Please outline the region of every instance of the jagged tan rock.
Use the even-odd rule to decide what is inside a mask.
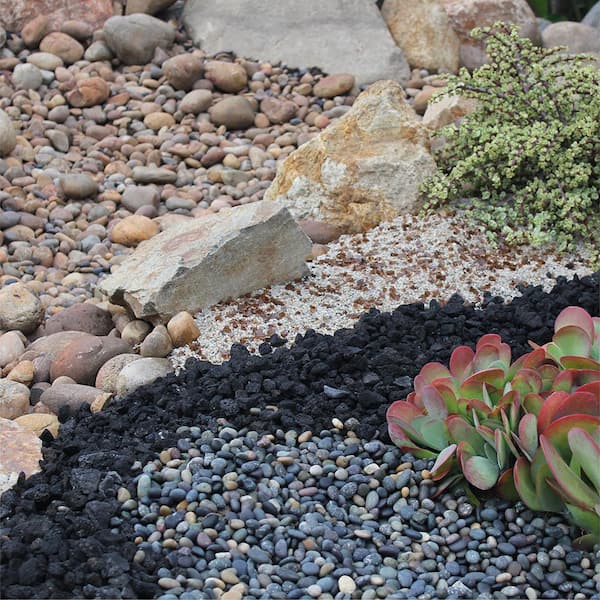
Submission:
[[[18,417],[15,420],[19,425],[31,431],[38,437],[47,429],[51,433],[53,437],[57,436],[60,425],[60,423],[56,415],[52,414],[37,413],[33,413]]]
[[[166,319],[183,310],[194,312],[228,298],[235,298],[251,291],[302,277],[307,271],[304,259],[310,252],[310,240],[299,228],[285,208],[278,204],[261,201],[240,206],[169,228],[153,238],[142,243],[112,274],[101,281],[99,290],[110,297],[111,302],[128,306],[138,318]]]
[[[457,73],[459,64],[459,39],[450,24],[447,12],[439,0],[413,0],[409,2],[402,0],[385,0],[382,7],[382,15],[396,43],[402,50],[409,64],[413,67],[424,68],[432,71]]]
[[[437,101],[429,103],[425,112],[422,123],[426,126],[434,130],[439,129],[474,111],[477,107],[477,103],[475,100],[466,98],[456,95],[445,95]]]
[[[16,483],[18,476],[21,471],[28,477],[40,471],[39,461],[43,459],[41,449],[42,443],[35,433],[23,427],[14,421],[0,418],[0,461],[0,494],[10,488]]]
[[[383,221],[390,220],[401,212],[412,211],[420,207],[422,201],[418,190],[423,179],[435,172],[435,164],[429,150],[429,134],[407,102],[403,89],[397,82],[384,80],[374,84],[359,96],[350,111],[316,137],[291,154],[278,169],[276,177],[265,195],[265,199],[282,201],[296,219],[320,220],[338,227],[347,234],[366,231]]]

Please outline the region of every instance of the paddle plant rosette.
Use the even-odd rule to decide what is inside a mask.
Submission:
[[[568,511],[573,522],[588,533],[579,541],[589,544],[600,542],[600,318],[593,318],[580,307],[568,307],[556,318],[553,340],[542,347],[530,342],[533,350],[511,364],[511,349],[497,334],[485,334],[478,342],[475,350],[462,345],[453,351],[448,368],[440,363],[427,363],[414,381],[414,391],[406,399],[394,402],[387,411],[388,430],[392,441],[403,450],[421,458],[435,459],[431,477],[439,483],[438,494],[453,485],[468,483],[472,492],[490,492],[512,500],[520,499],[533,510],[556,512]]]

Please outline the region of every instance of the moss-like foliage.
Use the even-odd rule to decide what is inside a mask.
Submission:
[[[493,27],[473,31],[473,36],[485,38],[489,62],[471,74],[464,68],[458,76],[451,76],[444,94],[457,95],[477,101],[479,108],[463,119],[459,125],[450,125],[437,132],[445,140],[434,154],[440,172],[425,182],[422,189],[427,199],[425,209],[430,210],[454,201],[469,208],[470,215],[485,226],[491,240],[504,239],[509,243],[556,243],[559,250],[573,249],[575,242],[580,239],[591,244],[597,257],[600,231],[600,74],[587,55],[569,55],[564,48],[542,49],[519,36],[515,27],[497,22]]]

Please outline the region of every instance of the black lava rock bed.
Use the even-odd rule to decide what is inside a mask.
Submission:
[[[229,362],[219,365],[189,359],[183,371],[138,390],[128,398],[117,400],[95,416],[83,407],[76,415],[60,414],[63,423],[58,438],[45,437],[43,471],[27,480],[22,479],[0,499],[0,594],[2,598],[149,598],[162,596],[171,598],[158,583],[160,567],[169,566],[160,554],[139,563],[133,560],[137,550],[135,521],[122,518],[121,502],[116,499],[119,487],[134,491],[141,467],[166,449],[177,445],[183,427],[216,431],[225,424],[238,431],[255,431],[260,435],[291,431],[316,433],[331,429],[333,417],[343,422],[353,420],[356,436],[389,444],[384,413],[391,402],[406,397],[420,368],[429,361],[447,362],[454,347],[463,344],[473,346],[484,333],[498,333],[512,347],[513,359],[529,351],[528,339],[541,344],[552,338],[554,319],[568,305],[581,306],[594,316],[600,315],[600,271],[593,276],[569,281],[560,277],[549,294],[534,286],[520,289],[522,295],[505,304],[501,298],[488,296],[480,310],[464,304],[458,295],[440,303],[400,305],[392,314],[372,310],[363,316],[354,328],[339,330],[332,337],[308,331],[288,348],[275,336],[260,347],[261,356],[251,355],[242,345],[234,345]],[[575,571],[576,587],[562,579],[562,588],[546,584],[540,586],[539,598],[600,597],[597,584]],[[489,597],[508,597],[506,584],[491,584]],[[445,597],[470,597],[456,589]],[[216,597],[210,589],[204,594],[187,597]],[[399,591],[392,597],[407,598],[410,594]],[[289,597],[305,597],[301,591]],[[480,597],[473,587],[473,597]]]

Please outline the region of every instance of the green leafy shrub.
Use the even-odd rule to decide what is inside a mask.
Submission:
[[[394,402],[387,410],[388,430],[392,441],[402,449],[418,457],[436,459],[431,472],[434,480],[439,482],[438,494],[451,486],[466,483],[477,492],[488,491],[509,499],[520,499],[532,509],[559,512],[567,509],[573,522],[590,532],[585,541],[600,542],[600,386],[600,318],[593,318],[580,307],[568,307],[556,318],[554,340],[542,347],[532,344],[534,350],[511,364],[511,349],[495,334],[484,335],[478,342],[475,351],[463,345],[453,351],[448,368],[439,363],[427,363],[415,379],[415,390],[406,399]]]
[[[493,27],[475,30],[472,35],[485,38],[489,62],[471,74],[463,68],[458,76],[450,76],[448,87],[437,98],[449,93],[476,100],[479,107],[459,124],[446,126],[437,133],[444,141],[434,154],[440,172],[424,182],[422,189],[426,197],[425,210],[432,210],[453,201],[468,208],[470,216],[484,225],[492,241],[500,237],[511,243],[556,243],[559,250],[573,249],[575,240],[581,239],[596,246],[600,243],[600,73],[590,62],[592,57],[584,55],[568,55],[564,48],[543,49],[533,46],[530,40],[519,37],[516,27],[497,22]]]

